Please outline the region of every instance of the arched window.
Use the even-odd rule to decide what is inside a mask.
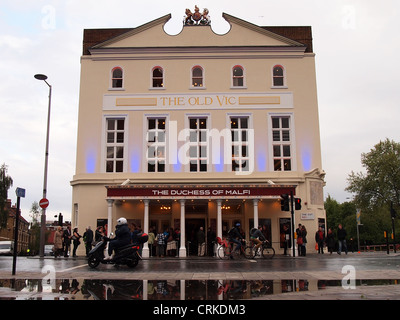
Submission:
[[[163,75],[164,73],[162,68],[158,66],[152,69],[152,87],[155,88],[159,88],[164,87],[164,82]]]
[[[194,66],[192,70],[192,87],[203,87],[203,68],[199,66]]]
[[[284,69],[283,67],[279,65],[275,65],[273,68],[273,86],[284,86]]]
[[[232,72],[232,83],[233,87],[243,87],[244,85],[244,70],[242,66],[236,65],[238,66],[233,67]]]
[[[112,71],[112,88],[122,88],[123,86],[123,72],[122,68],[118,67],[115,67]]]

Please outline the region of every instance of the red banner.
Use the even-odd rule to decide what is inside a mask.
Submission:
[[[295,186],[247,186],[234,187],[222,186],[221,187],[215,186],[206,187],[186,186],[156,187],[150,187],[142,185],[144,186],[107,186],[107,197],[112,198],[152,198],[156,199],[161,198],[172,198],[170,199],[182,198],[259,198],[275,196],[279,196],[282,194],[290,194],[291,190],[295,195]]]

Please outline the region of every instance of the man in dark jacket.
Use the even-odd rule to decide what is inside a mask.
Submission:
[[[341,224],[339,224],[337,233],[338,241],[338,252],[337,252],[340,256],[342,249],[343,246],[346,254],[347,256],[348,251],[346,242],[346,238],[347,234],[345,229],[343,228]]]
[[[83,235],[84,242],[85,244],[86,252],[86,256],[88,256],[90,251],[92,248],[92,243],[94,239],[94,235],[92,229],[91,231],[91,226],[88,226],[88,227]]]
[[[112,258],[112,254],[114,249],[124,246],[130,243],[131,243],[131,233],[126,219],[124,218],[120,218],[117,220],[117,224],[115,232],[115,238],[110,241],[108,245],[108,257],[105,257],[105,260],[111,260]]]

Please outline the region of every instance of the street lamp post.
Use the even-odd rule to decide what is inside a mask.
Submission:
[[[46,199],[47,191],[47,178],[48,166],[49,144],[49,140],[50,118],[51,104],[52,86],[46,81],[48,77],[42,74],[35,74],[35,79],[43,81],[48,85],[49,89],[48,111],[47,126],[46,140],[45,155],[44,175],[43,190],[43,199]],[[45,257],[44,256],[45,237],[46,227],[46,208],[42,208],[41,220],[40,239],[40,244],[39,253],[41,258]]]

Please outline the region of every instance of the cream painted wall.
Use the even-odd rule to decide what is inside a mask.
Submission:
[[[76,172],[71,183],[73,187],[73,205],[78,204],[78,221],[73,217],[73,226],[78,224],[81,235],[89,224],[94,229],[97,218],[107,218],[106,185],[119,184],[128,178],[138,183],[265,183],[269,179],[278,184],[298,184],[297,195],[303,199],[303,211],[316,215],[313,221],[300,221],[301,212],[296,212],[296,224],[304,222],[309,230],[309,236],[315,232],[318,218],[325,218],[323,204],[311,204],[309,181],[323,181],[316,81],[314,53],[303,53],[299,47],[288,50],[289,43],[242,21],[231,19],[232,29],[225,35],[215,35],[209,27],[185,27],[181,33],[175,36],[165,35],[160,21],[143,30],[137,30],[93,50],[92,55],[82,55],[76,167]],[[205,173],[174,172],[173,164],[169,166],[169,173],[147,173],[143,161],[145,149],[144,125],[146,115],[167,114],[170,121],[178,121],[178,131],[184,128],[187,114],[208,114],[212,127],[221,130],[226,128],[229,114],[249,114],[255,131],[255,173],[238,177],[225,166],[223,172],[212,171]],[[292,94],[294,105],[290,108],[267,105],[263,108],[212,108],[203,107],[166,110],[132,110],[128,108],[103,109],[105,95],[118,95],[122,97],[129,95],[144,95],[155,97],[171,94],[187,95],[226,94],[244,95],[253,93]],[[272,156],[268,141],[272,133],[269,124],[270,114],[290,114],[294,123],[296,171],[284,172],[271,171]],[[127,173],[105,173],[101,171],[104,133],[103,128],[105,116],[122,115],[128,119],[126,152]],[[259,205],[259,218],[272,218],[272,228],[275,235],[279,233],[279,217],[289,217],[291,213],[271,210],[272,202],[264,202]],[[272,88],[272,69],[277,63],[285,68],[286,88],[280,89]],[[199,64],[204,70],[205,89],[191,89],[191,68]],[[245,88],[232,88],[232,68],[236,65],[244,66],[245,73]],[[164,70],[164,89],[151,89],[151,69],[160,65]],[[124,69],[124,84],[122,90],[111,89],[111,71],[116,65]],[[114,220],[121,214],[140,212],[141,204],[134,204],[127,213],[122,206],[113,206]],[[246,203],[245,228],[253,213],[252,205]],[[216,218],[216,206],[210,203],[209,218]],[[180,218],[179,207],[174,208],[171,220]],[[139,172],[133,172],[137,167],[131,164],[136,158],[140,160]],[[316,168],[315,173],[306,173]],[[155,47],[154,50],[140,49]],[[177,47],[181,47],[181,51],[177,52]],[[137,51],[129,48],[139,48]]]

